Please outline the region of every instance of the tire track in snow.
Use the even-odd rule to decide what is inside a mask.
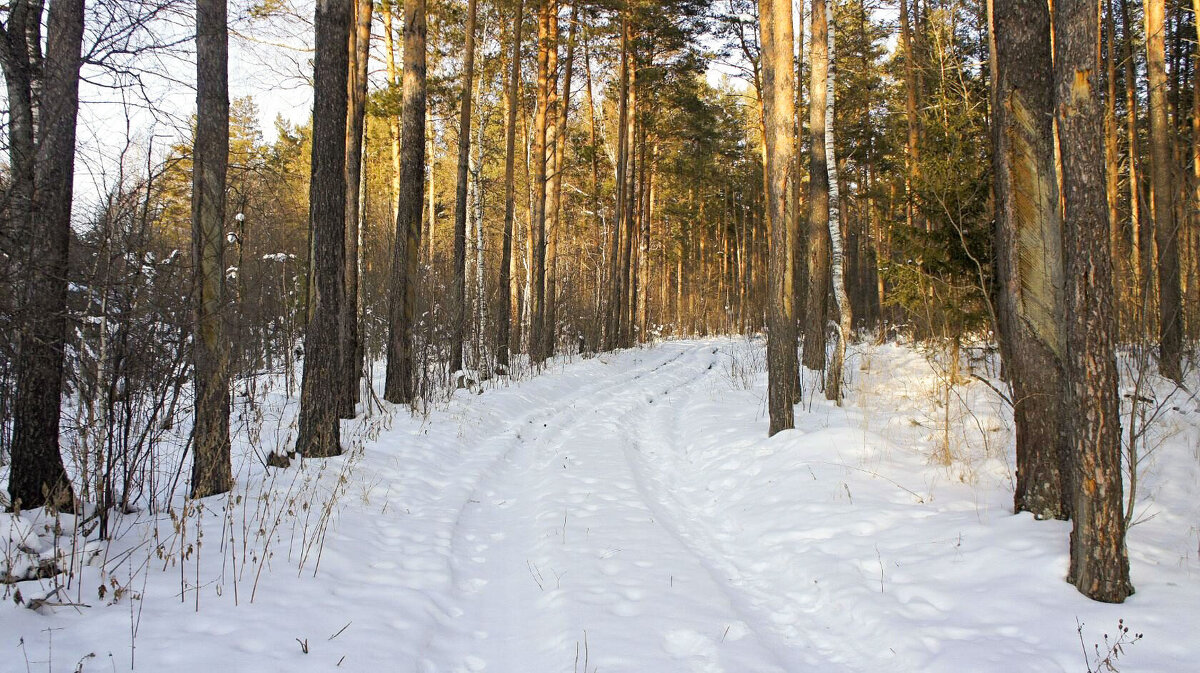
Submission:
[[[711,344],[681,343],[669,359],[593,390],[582,408],[560,405],[543,417],[545,432],[533,424],[531,437],[521,436],[477,485],[455,526],[452,561],[458,619],[431,635],[430,655],[423,664],[426,671],[527,671],[578,670],[574,655],[588,631],[590,664],[605,670],[704,671],[781,671],[774,653],[747,629],[735,602],[704,566],[704,560],[661,524],[627,454],[629,421],[675,390],[703,379],[711,359]]]
[[[748,550],[725,531],[733,526],[718,510],[687,499],[688,489],[676,483],[692,466],[686,458],[684,412],[697,409],[693,401],[699,392],[712,395],[698,384],[711,380],[716,369],[705,369],[698,378],[676,388],[681,395],[641,416],[635,430],[630,430],[630,465],[638,476],[643,496],[653,507],[665,527],[702,562],[715,582],[721,585],[753,631],[765,638],[789,671],[816,666],[825,671],[860,672],[878,670],[879,662],[866,661],[852,651],[813,637],[831,628],[829,620],[835,621],[839,631],[854,631],[844,618],[826,613],[818,614],[819,605],[801,605],[793,591],[808,580],[793,581],[792,567],[803,563],[803,555],[791,556],[786,568],[774,566],[767,560],[778,560],[778,555],[766,555],[763,549]],[[645,449],[650,445],[664,448],[659,452]],[[729,383],[718,381],[717,390]],[[714,356],[720,347],[713,345]]]

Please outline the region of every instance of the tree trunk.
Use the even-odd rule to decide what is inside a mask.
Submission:
[[[1063,383],[1063,295],[1062,238],[1053,131],[1053,82],[1049,6],[1040,0],[1006,0],[992,18],[995,41],[993,89],[993,168],[996,215],[995,235],[998,319],[1003,359],[1013,388],[1017,462],[1014,510],[1031,512],[1038,519],[1068,519],[1070,500],[1065,481],[1069,466],[1061,403],[1066,393]]]
[[[524,15],[524,0],[517,0],[513,23],[514,27],[512,50],[510,58],[510,73],[506,96],[505,165],[504,172],[505,196],[504,227],[502,237],[501,265],[498,289],[500,305],[497,321],[496,355],[498,367],[508,368],[510,357],[510,331],[512,307],[512,294],[510,287],[512,280],[513,243],[515,203],[515,146],[521,71],[521,46]]]
[[[1168,120],[1167,81],[1165,53],[1164,0],[1144,0],[1152,157],[1152,182],[1153,196],[1151,214],[1157,251],[1157,264],[1159,287],[1159,333],[1160,341],[1159,368],[1160,374],[1177,382],[1182,382],[1181,360],[1182,340],[1181,301],[1177,226],[1174,203],[1175,190],[1172,179],[1172,131]]]
[[[616,193],[609,259],[610,268],[609,279],[610,288],[606,319],[604,350],[614,350],[618,347],[621,328],[621,307],[623,292],[621,280],[620,252],[622,247],[625,192],[626,184],[625,177],[628,154],[627,119],[629,115],[630,71],[630,33],[629,18],[626,13],[622,18],[618,92],[617,148],[614,180]]]
[[[1132,277],[1130,281],[1133,289],[1133,319],[1135,323],[1144,323],[1144,308],[1148,295],[1147,273],[1150,247],[1145,236],[1146,222],[1142,216],[1141,192],[1138,165],[1139,160],[1137,123],[1139,98],[1136,89],[1136,66],[1133,50],[1133,28],[1129,11],[1129,0],[1121,0],[1123,35],[1123,61],[1125,65],[1125,88],[1126,110],[1127,173],[1129,197]]]
[[[538,25],[538,87],[534,123],[532,148],[533,170],[532,181],[533,197],[530,244],[532,252],[529,305],[531,323],[527,349],[532,362],[539,363],[545,359],[544,348],[545,311],[544,298],[546,249],[547,138],[549,118],[549,111],[553,74],[550,70],[550,50],[556,50],[552,28],[557,22],[551,18],[557,13],[557,0],[541,0]]]
[[[354,418],[360,395],[360,381],[363,370],[363,347],[359,332],[359,244],[361,221],[360,189],[363,177],[362,173],[365,111],[372,12],[371,0],[353,0],[353,26],[348,43],[348,86],[349,108],[346,127],[346,187],[345,300],[342,307],[341,325],[342,331],[342,372],[344,386],[339,415],[343,418]]]
[[[564,169],[571,82],[573,77],[574,53],[577,23],[577,6],[573,5],[570,18],[570,24],[563,78],[562,93],[558,98],[553,167],[547,197],[548,234],[547,273],[545,283],[545,341],[542,349],[547,356],[553,355],[556,343],[557,325],[557,295],[556,276],[558,272],[557,248],[560,237],[560,217],[562,206],[562,173]]]
[[[338,371],[342,363],[340,324],[345,291],[346,143],[348,60],[351,9],[350,0],[317,0],[314,24],[315,33],[312,174],[310,185],[309,225],[312,233],[315,267],[309,272],[315,277],[313,311],[305,335],[303,376],[296,451],[304,456],[323,457],[340,454],[339,406],[344,388],[344,375]]]
[[[396,231],[393,246],[390,284],[388,349],[384,399],[394,403],[410,403],[414,400],[416,372],[412,345],[416,316],[416,292],[419,272],[425,155],[426,82],[426,33],[425,0],[404,0],[404,53],[400,191],[396,211]]]
[[[1087,597],[1107,602],[1122,602],[1132,591],[1125,543],[1120,446],[1120,423],[1114,343],[1115,339],[1107,215],[1103,199],[1102,116],[1095,70],[1095,50],[1099,22],[1095,3],[1084,0],[1057,0],[1053,6],[1055,115],[1059,131],[1062,172],[1063,246],[1065,255],[1066,379],[1069,390],[1066,417],[1072,419],[1068,433],[1074,463],[1070,579]]]
[[[847,282],[844,270],[846,253],[841,232],[839,176],[835,148],[834,116],[835,90],[834,82],[835,62],[835,24],[832,0],[824,0],[826,8],[827,31],[826,114],[825,142],[829,189],[829,210],[828,225],[830,241],[830,278],[839,312],[838,341],[827,373],[826,398],[835,401],[840,407],[842,398],[841,387],[846,347],[852,332],[852,313],[846,286]]]
[[[463,368],[463,346],[467,315],[466,272],[466,237],[468,170],[470,155],[471,118],[473,89],[476,13],[476,0],[468,0],[466,24],[459,124],[457,171],[455,199],[453,248],[453,274],[451,308],[452,321],[451,332],[450,371],[455,373]]]
[[[229,140],[227,0],[200,0],[196,6],[197,72],[197,127],[194,148],[192,187],[192,228],[193,281],[192,292],[194,316],[193,348],[195,403],[193,439],[192,497],[198,498],[228,491],[232,485],[229,425],[230,404],[229,381],[229,344],[223,329],[224,283],[225,195]]]
[[[792,55],[793,31],[791,0],[760,0],[761,63],[767,161],[768,205],[770,236],[768,267],[769,301],[768,318],[768,389],[769,435],[794,427],[794,388],[796,384],[796,325],[793,298],[793,278],[789,272],[793,245],[789,245],[795,216],[791,181],[794,180],[795,84]]]
[[[1116,88],[1115,23],[1112,0],[1105,0],[1104,29],[1104,59],[1106,92],[1104,114],[1105,157],[1106,175],[1106,199],[1109,215],[1109,241],[1110,253],[1114,261],[1114,297],[1119,301],[1122,293],[1116,282],[1118,276],[1116,262],[1121,258],[1119,169],[1120,151],[1116,117]],[[1117,317],[1119,322],[1119,311]]]
[[[916,66],[916,58],[913,47],[914,39],[911,23],[908,0],[900,0],[900,14],[901,40],[905,61],[905,111],[907,128],[905,162],[905,206],[906,222],[909,227],[925,228],[922,216],[917,209],[915,198],[916,185],[919,174],[919,157],[918,84]]]
[[[24,46],[24,64],[6,52],[2,57],[6,79],[17,70],[25,70],[18,78],[31,83],[31,92],[41,86],[40,96],[30,96],[30,107],[12,113],[29,121],[29,129],[11,129],[11,133],[25,133],[37,143],[27,142],[22,150],[33,154],[24,179],[31,187],[28,213],[20,210],[27,204],[11,203],[15,221],[28,226],[29,256],[22,329],[19,338],[19,362],[13,420],[9,491],[12,508],[29,510],[44,505],[57,509],[73,507],[73,491],[64,469],[59,444],[59,424],[67,323],[67,281],[79,78],[84,17],[83,0],[52,0],[47,23],[47,53],[40,63],[40,79],[35,79],[29,58],[40,59],[40,3],[35,3],[27,20],[33,25],[20,35],[8,34],[7,52],[14,43]]]
[[[827,297],[829,290],[829,261],[830,249],[828,211],[829,188],[826,153],[826,80],[828,68],[827,24],[824,2],[814,1],[811,10],[810,49],[810,149],[808,223],[808,257],[807,262],[808,294],[806,301],[803,358],[804,367],[818,372],[825,368],[825,325],[827,318]]]
[[[384,22],[384,34],[386,57],[386,76],[389,89],[393,90],[400,86],[400,82],[396,65],[393,20],[394,4],[393,0],[383,0],[381,12]],[[398,114],[389,114],[389,129],[392,166],[392,181],[391,204],[394,209],[400,191],[401,171],[400,152],[401,132]]]

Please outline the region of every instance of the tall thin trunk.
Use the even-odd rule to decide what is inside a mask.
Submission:
[[[1151,213],[1154,224],[1154,234],[1157,251],[1160,350],[1159,355],[1159,372],[1177,382],[1182,382],[1181,358],[1182,340],[1181,301],[1177,226],[1174,201],[1175,193],[1172,177],[1172,130],[1168,119],[1167,82],[1165,51],[1164,0],[1144,0],[1147,64],[1150,109],[1153,195]]]
[[[468,199],[468,166],[470,159],[471,116],[473,93],[475,34],[477,5],[476,0],[468,0],[466,24],[459,124],[457,171],[455,199],[453,246],[453,273],[451,309],[452,314],[450,364],[451,373],[463,369],[463,346],[467,316],[466,271],[466,233]]]
[[[538,28],[538,87],[534,123],[532,149],[533,171],[532,180],[533,196],[530,243],[532,254],[530,273],[530,294],[528,300],[531,323],[529,336],[527,340],[528,352],[532,361],[538,363],[545,359],[544,348],[545,311],[544,300],[546,245],[547,140],[551,83],[553,76],[550,70],[550,50],[556,50],[551,27],[557,24],[551,17],[557,13],[557,0],[540,0]]]
[[[232,485],[229,425],[230,404],[229,381],[229,344],[223,328],[225,193],[229,143],[228,44],[226,0],[200,0],[196,5],[197,73],[197,127],[194,148],[192,202],[193,307],[194,315],[193,352],[195,390],[194,403],[192,497],[203,497],[228,491]]]
[[[621,325],[618,339],[621,346],[630,348],[633,344],[633,273],[633,242],[636,236],[637,172],[639,165],[637,150],[639,122],[638,118],[637,53],[631,53],[630,60],[628,106],[626,120],[626,150],[625,173],[620,179],[625,183],[623,205],[620,216],[622,243],[620,254],[621,295],[620,299]]]
[[[1136,89],[1136,66],[1133,49],[1133,26],[1129,11],[1129,0],[1121,0],[1123,43],[1122,59],[1125,65],[1126,130],[1127,156],[1126,160],[1129,197],[1132,278],[1134,322],[1144,322],[1142,316],[1148,288],[1146,280],[1150,246],[1145,236],[1146,221],[1142,216],[1137,123],[1139,98]]]
[[[791,181],[796,179],[794,172],[795,92],[795,72],[792,59],[793,29],[791,0],[760,0],[761,61],[765,142],[767,155],[767,192],[770,233],[768,284],[768,387],[769,435],[795,427],[793,402],[797,368],[793,282],[790,270],[793,245],[789,245],[793,230],[792,220],[795,216]]]
[[[389,326],[387,363],[384,398],[392,403],[408,403],[414,400],[415,366],[412,345],[416,316],[416,292],[419,272],[426,136],[426,33],[425,0],[403,0],[405,13],[401,167],[401,175],[390,277]]]
[[[618,133],[615,173],[615,200],[613,232],[610,238],[610,267],[609,280],[610,288],[607,311],[604,348],[609,351],[617,348],[620,342],[619,336],[621,329],[621,300],[623,293],[621,278],[620,253],[625,209],[626,187],[625,174],[628,155],[627,119],[629,115],[630,69],[630,29],[628,12],[622,18],[618,95]]]
[[[556,139],[553,155],[553,167],[547,197],[548,234],[547,271],[545,282],[545,342],[542,348],[547,355],[553,355],[557,331],[557,293],[556,278],[558,271],[558,243],[561,236],[560,219],[562,204],[562,189],[571,83],[573,76],[574,54],[577,24],[577,5],[573,5],[570,17],[570,24],[563,78],[562,92],[557,101]]]
[[[900,12],[901,42],[905,60],[905,111],[907,131],[905,161],[905,208],[906,222],[909,227],[924,229],[923,218],[917,209],[915,202],[915,192],[919,170],[919,123],[917,114],[918,106],[918,77],[916,67],[916,59],[908,0],[900,0]]]
[[[71,508],[74,494],[62,463],[59,441],[59,425],[67,324],[67,279],[73,185],[78,92],[84,13],[83,0],[52,0],[48,15],[45,59],[40,58],[40,2],[34,3],[29,20],[32,25],[21,35],[7,35],[10,49],[13,42],[24,46],[24,63],[15,63],[9,52],[2,56],[6,80],[13,69],[10,64],[23,67],[34,92],[38,86],[29,57],[40,65],[41,96],[30,96],[30,106],[18,113],[30,123],[27,133],[37,141],[28,143],[24,149],[32,152],[32,164],[26,167],[33,175],[23,178],[32,186],[27,203],[10,205],[19,209],[28,204],[29,212],[15,212],[17,221],[29,226],[29,251],[23,325],[19,338],[20,359],[14,408],[9,487],[11,506],[29,510],[46,504],[56,509]]]
[[[599,347],[599,338],[603,331],[601,327],[602,313],[601,287],[603,282],[604,246],[603,219],[600,212],[599,149],[596,128],[596,119],[590,53],[590,43],[589,34],[585,24],[584,33],[584,59],[589,117],[589,137],[591,160],[591,203],[592,217],[596,231],[596,287],[594,312],[595,320],[592,337],[588,345],[593,351]]]
[[[842,396],[841,389],[843,367],[847,342],[852,334],[852,313],[846,286],[845,261],[846,253],[841,232],[839,175],[835,150],[834,114],[835,108],[835,22],[832,0],[824,0],[826,8],[828,65],[826,76],[826,127],[825,131],[826,159],[829,187],[829,213],[828,224],[830,240],[830,277],[839,313],[838,340],[827,374],[826,397],[840,405]]]
[[[305,333],[303,375],[296,451],[304,456],[322,457],[340,454],[339,402],[345,385],[339,370],[342,364],[340,325],[345,292],[346,138],[348,63],[351,5],[349,0],[318,0],[314,18],[315,41],[314,73],[313,140],[311,167],[309,223],[313,239],[315,292],[313,311]]]
[[[824,2],[814,1],[811,10],[810,87],[810,148],[807,263],[808,293],[806,300],[803,363],[808,369],[819,371],[825,368],[825,327],[827,316],[827,297],[829,290],[829,262],[830,250],[828,210],[829,187],[826,151],[826,82],[828,67],[827,23]]]
[[[400,86],[395,56],[395,46],[393,22],[394,0],[383,0],[382,14],[384,22],[384,36],[386,56],[386,76],[389,89],[394,90]],[[392,171],[392,181],[391,204],[394,208],[399,195],[401,176],[400,145],[401,141],[400,118],[399,114],[388,114]]]
[[[348,89],[349,107],[346,128],[346,145],[345,292],[341,318],[342,338],[341,372],[344,382],[339,416],[353,419],[360,395],[360,382],[362,375],[363,346],[359,332],[359,245],[362,209],[359,197],[363,180],[363,152],[368,65],[372,14],[372,0],[354,0],[352,29],[348,41]]]
[[[1062,236],[1055,162],[1050,10],[1045,0],[1006,0],[1003,11],[994,12],[992,33],[995,37],[993,88],[993,168],[996,209],[997,314],[1003,359],[1013,388],[1017,461],[1014,511],[1029,511],[1038,519],[1068,519],[1071,497],[1065,481],[1070,466],[1062,411],[1064,338]]]
[[[498,366],[508,368],[510,356],[510,330],[513,299],[511,290],[513,266],[513,244],[515,201],[515,154],[517,117],[520,104],[518,96],[521,73],[521,46],[524,17],[524,0],[517,0],[513,22],[514,28],[509,79],[506,96],[506,111],[504,187],[505,210],[500,272],[498,288],[500,304],[497,320],[496,356]]]
[[[806,230],[807,220],[800,215],[804,212],[803,192],[804,156],[801,150],[803,143],[803,126],[802,111],[804,107],[803,79],[804,61],[804,0],[795,0],[795,11],[799,21],[794,30],[797,49],[795,64],[794,157],[792,188],[792,231],[789,237],[793,247],[791,257],[791,270],[793,282],[792,305],[796,325],[797,347],[801,346],[803,318],[801,314],[805,307],[808,281],[807,264],[808,239]],[[799,364],[797,357],[796,372],[797,380],[793,386],[793,404],[800,404],[802,393]]]
[[[1095,0],[1056,0],[1053,7],[1055,112],[1059,133],[1062,172],[1063,240],[1065,262],[1066,349],[1065,368],[1068,391],[1069,444],[1074,461],[1070,580],[1087,597],[1108,602],[1121,602],[1132,592],[1125,541],[1120,445],[1120,423],[1115,352],[1115,331],[1106,209],[1103,200],[1102,116],[1094,53],[1099,24]]]
[[[1115,263],[1121,257],[1119,171],[1120,151],[1116,117],[1116,95],[1115,20],[1112,0],[1105,0],[1104,29],[1104,58],[1106,91],[1104,117],[1106,183],[1106,197],[1109,214],[1109,247]],[[1120,290],[1114,284],[1114,290],[1120,298]]]

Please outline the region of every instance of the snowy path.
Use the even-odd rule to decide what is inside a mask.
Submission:
[[[0,671],[131,670],[187,673],[329,671],[425,673],[904,673],[1075,673],[1083,669],[1078,623],[1089,648],[1121,620],[1148,635],[1122,656],[1121,670],[1190,671],[1200,657],[1195,606],[1200,600],[1200,502],[1200,404],[1188,401],[1161,421],[1141,483],[1143,522],[1129,533],[1135,596],[1119,607],[1089,602],[1063,581],[1069,525],[1010,514],[1012,459],[1007,413],[981,384],[962,388],[954,419],[940,401],[935,373],[923,356],[907,346],[856,347],[849,361],[851,398],[839,409],[808,389],[794,429],[767,439],[763,341],[720,338],[673,342],[568,362],[557,360],[536,378],[474,394],[463,390],[425,420],[401,410],[345,423],[346,437],[358,437],[350,455],[264,472],[250,460],[232,497],[208,499],[181,536],[175,519],[144,513],[126,519],[107,568],[89,565],[62,596],[90,607],[65,606],[34,612],[8,601],[0,611]],[[281,443],[286,446],[290,408],[279,401]],[[26,598],[52,588],[45,581],[21,586]],[[203,529],[203,553],[180,554]],[[952,461],[940,462],[938,443],[949,437]],[[322,538],[319,520],[327,505],[331,524]]]
[[[669,408],[674,398],[703,383],[717,350],[706,344],[666,347],[654,353],[653,364],[527,421],[517,429],[517,441],[475,489],[454,529],[451,562],[460,617],[432,639],[430,670],[553,671],[584,667],[586,634],[589,665],[608,670],[784,671],[776,656],[746,624],[745,602],[704,556],[687,543],[640,468],[649,408]]]

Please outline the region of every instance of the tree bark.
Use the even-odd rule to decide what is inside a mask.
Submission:
[[[312,235],[314,254],[315,301],[305,335],[304,349],[305,353],[296,452],[309,457],[325,457],[341,454],[339,408],[344,389],[344,374],[338,371],[342,363],[340,326],[345,292],[346,137],[348,67],[348,43],[350,31],[351,7],[349,0],[318,0],[314,20],[315,37],[312,172],[310,187],[309,225]]]
[[[997,314],[1004,362],[1013,388],[1017,462],[1014,511],[1029,511],[1038,519],[1068,519],[1071,498],[1064,482],[1069,468],[1065,430],[1062,417],[1064,336],[1062,242],[1053,132],[1053,77],[1050,34],[1050,7],[1042,0],[1001,0],[993,18],[995,76],[993,80],[993,167],[996,219]]]
[[[793,298],[793,278],[789,272],[793,245],[789,245],[794,219],[792,184],[794,179],[795,85],[792,46],[794,41],[791,0],[759,0],[764,127],[767,161],[768,206],[770,235],[768,266],[769,299],[768,316],[768,390],[769,436],[794,427],[794,388],[796,384],[796,325]]]
[[[577,24],[577,6],[573,4],[570,19],[570,24],[563,78],[562,92],[557,101],[557,114],[553,160],[553,165],[547,197],[548,234],[547,271],[545,283],[545,340],[542,351],[548,356],[553,355],[556,343],[557,327],[557,302],[558,242],[562,233],[560,229],[560,218],[562,207],[562,189],[568,117],[570,104],[570,92],[573,75],[574,53]]]
[[[341,366],[344,385],[339,413],[342,418],[354,418],[359,400],[364,353],[359,332],[359,244],[361,221],[360,191],[362,175],[365,111],[372,12],[372,0],[353,0],[353,22],[348,44],[348,88],[349,108],[346,127],[346,148],[345,294],[341,318],[342,342]]]
[[[557,49],[552,31],[552,14],[557,14],[557,0],[540,0],[538,28],[538,85],[532,144],[533,173],[532,178],[533,197],[530,242],[532,254],[529,305],[531,321],[530,332],[527,341],[529,355],[533,363],[541,363],[545,358],[544,348],[545,308],[544,300],[546,247],[547,137],[553,74],[550,70],[550,51]]]
[[[900,10],[901,42],[905,60],[905,110],[907,134],[906,139],[905,168],[905,206],[906,222],[909,227],[925,228],[923,218],[917,209],[915,198],[916,181],[919,175],[919,153],[918,86],[915,53],[913,47],[914,39],[910,17],[908,0],[900,0]]]
[[[1062,172],[1063,236],[1065,271],[1067,418],[1072,419],[1068,433],[1074,468],[1070,573],[1068,577],[1086,597],[1107,602],[1121,602],[1132,592],[1125,542],[1120,445],[1120,423],[1114,343],[1115,339],[1107,215],[1103,197],[1102,111],[1100,106],[1095,57],[1099,21],[1094,0],[1056,0],[1053,9],[1055,116],[1059,131]]]
[[[1172,177],[1171,127],[1168,120],[1167,83],[1165,52],[1164,0],[1144,0],[1148,83],[1149,91],[1152,161],[1152,184],[1153,194],[1151,215],[1154,225],[1154,234],[1157,251],[1157,270],[1159,286],[1159,335],[1160,339],[1159,366],[1160,374],[1179,383],[1182,379],[1181,360],[1182,340],[1181,301],[1177,226],[1174,200],[1175,192]]]
[[[67,281],[79,78],[84,17],[84,0],[51,0],[47,25],[47,49],[44,59],[40,55],[40,1],[27,8],[29,24],[20,36],[10,33],[2,60],[6,79],[13,73],[34,90],[41,86],[40,96],[29,96],[30,106],[13,113],[30,123],[28,129],[10,129],[31,139],[20,151],[32,153],[32,162],[22,179],[32,186],[26,203],[10,204],[16,222],[29,227],[29,259],[19,346],[20,359],[14,408],[9,487],[10,502],[14,509],[30,509],[46,505],[57,510],[73,507],[73,491],[64,469],[59,443],[59,427],[67,322]],[[15,43],[23,53],[14,56],[9,50]],[[39,60],[40,78],[31,64]],[[23,68],[26,76],[15,73]]]
[[[192,182],[193,330],[194,396],[193,457],[191,497],[198,498],[228,491],[232,485],[229,425],[230,404],[229,381],[229,343],[223,328],[224,284],[225,194],[229,144],[227,0],[199,0],[196,5],[197,72],[197,129],[195,138]]]
[[[419,271],[425,159],[426,75],[426,33],[425,0],[404,0],[404,52],[400,190],[396,210],[396,231],[393,245],[390,284],[388,349],[384,399],[394,403],[411,403],[415,396],[416,371],[412,346],[414,328],[416,323],[416,293]]]
[[[829,290],[829,259],[830,251],[828,209],[829,185],[826,152],[826,80],[828,68],[827,24],[824,2],[816,1],[812,4],[810,36],[810,148],[807,263],[808,291],[806,302],[803,356],[803,365],[811,370],[820,371],[825,368],[825,325],[827,318],[827,297]]]
[[[500,308],[497,317],[497,336],[495,346],[498,366],[508,369],[510,357],[510,331],[512,307],[512,294],[510,290],[512,275],[513,226],[515,209],[515,145],[518,109],[520,105],[518,96],[521,73],[521,46],[524,15],[524,0],[517,0],[513,23],[513,42],[509,65],[510,71],[506,97],[506,111],[504,187],[505,208],[499,282]]]
[[[624,223],[626,182],[625,178],[629,139],[627,134],[629,111],[630,77],[630,30],[628,10],[622,18],[618,94],[618,134],[614,181],[616,194],[609,260],[610,267],[609,280],[610,289],[607,310],[604,348],[611,351],[616,349],[620,342],[623,291],[620,259],[624,232]]]
[[[827,28],[826,117],[825,141],[829,191],[828,199],[829,207],[828,223],[830,242],[830,277],[839,313],[838,340],[827,374],[826,385],[826,398],[835,401],[840,407],[842,398],[841,387],[846,347],[852,332],[852,314],[847,289],[846,275],[844,271],[846,252],[841,233],[840,210],[840,188],[835,146],[834,124],[835,120],[835,24],[832,0],[825,0]]]
[[[452,314],[450,364],[450,372],[456,372],[463,369],[463,346],[467,316],[466,271],[466,237],[468,170],[470,147],[476,17],[476,0],[468,0],[468,5],[465,32],[464,59],[459,120],[459,129],[454,221],[453,250]]]

